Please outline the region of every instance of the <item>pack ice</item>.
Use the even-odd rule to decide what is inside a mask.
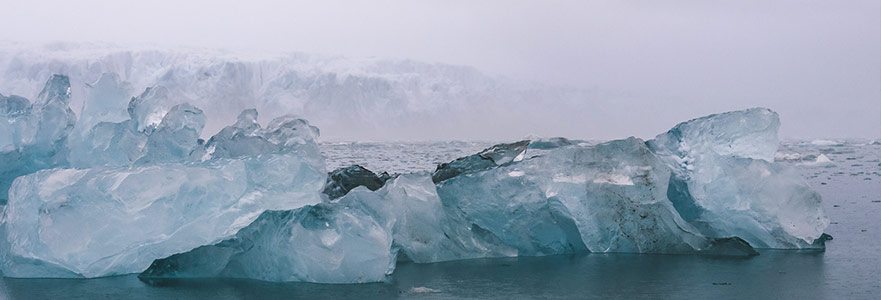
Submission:
[[[79,123],[68,113],[40,113],[48,98],[64,105],[65,93],[46,93],[34,106],[21,99],[4,100],[7,121],[0,137],[11,136],[2,153],[14,153],[2,174],[20,174],[11,186],[0,229],[3,275],[22,277],[90,277],[142,272],[139,277],[150,284],[173,278],[226,277],[330,283],[376,282],[393,272],[397,261],[424,263],[475,258],[618,252],[752,256],[756,248],[823,249],[829,236],[822,233],[828,223],[818,197],[793,169],[772,162],[777,149],[778,114],[759,108],[713,115],[684,122],[648,141],[632,137],[598,144],[526,140],[492,147],[438,166],[436,171],[380,176],[358,165],[326,173],[315,141],[319,131],[303,120],[288,116],[276,118],[265,129],[258,124],[256,110],[244,110],[233,124],[206,141],[198,139],[206,118],[198,108],[176,102],[161,86],[153,87],[124,104],[128,87],[110,74],[89,87]],[[17,138],[36,129],[21,124],[48,124],[54,134],[38,142]],[[57,89],[52,78],[48,91],[64,91],[63,79]],[[29,162],[30,157],[40,157],[41,165]]]

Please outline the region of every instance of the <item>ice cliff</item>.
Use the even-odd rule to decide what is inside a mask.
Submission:
[[[631,108],[620,103],[631,103],[634,96],[624,92],[589,91],[527,83],[483,73],[473,67],[376,58],[351,58],[299,53],[263,55],[216,50],[158,49],[137,49],[100,45],[58,43],[49,45],[0,45],[0,92],[32,98],[36,96],[46,79],[53,74],[67,74],[71,81],[71,106],[76,113],[91,96],[86,85],[95,85],[104,73],[113,73],[128,84],[120,89],[139,94],[149,87],[163,86],[171,104],[188,103],[203,110],[208,117],[205,126],[206,139],[234,120],[240,111],[256,107],[264,122],[285,114],[302,116],[321,129],[323,140],[354,140],[393,141],[423,139],[447,140],[512,139],[528,133],[576,136],[586,134],[608,138],[615,137],[615,133],[589,131],[571,126],[571,119],[589,120],[596,125],[624,121]],[[472,128],[487,128],[479,132]]]
[[[755,248],[798,249],[823,249],[829,236],[822,233],[829,222],[822,210],[819,197],[791,168],[772,162],[777,149],[778,114],[761,108],[711,115],[682,123],[648,142],[634,137],[595,144],[558,139],[503,143],[438,166],[434,172],[378,175],[357,165],[327,173],[316,142],[319,132],[305,120],[281,115],[262,127],[254,109],[241,110],[234,123],[206,140],[200,138],[207,119],[201,108],[182,102],[164,86],[153,86],[131,98],[131,85],[108,73],[89,86],[78,122],[68,106],[70,90],[68,77],[53,75],[35,103],[16,96],[0,97],[0,141],[4,164],[0,185],[10,187],[0,226],[0,268],[6,277],[93,277],[141,272],[142,280],[153,283],[172,278],[231,277],[266,280],[341,283],[380,281],[393,272],[397,261],[424,263],[473,258],[616,252],[756,256]]]

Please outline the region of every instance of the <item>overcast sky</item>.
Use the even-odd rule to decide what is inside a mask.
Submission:
[[[41,1],[0,0],[0,41],[44,42],[57,41],[97,41],[121,44],[149,44],[162,46],[212,47],[255,52],[299,51],[360,57],[406,58],[423,61],[470,65],[491,74],[544,83],[628,93],[644,103],[663,101],[666,108],[632,111],[647,118],[683,120],[714,112],[757,106],[771,107],[782,115],[784,137],[881,137],[881,1],[527,1],[284,1],[262,0],[238,1],[121,0]],[[634,123],[635,131],[646,124]]]

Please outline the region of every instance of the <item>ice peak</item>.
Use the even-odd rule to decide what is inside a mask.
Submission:
[[[778,130],[780,126],[780,121],[777,113],[767,108],[752,108],[750,109],[714,114],[680,123],[667,132],[659,135],[648,143],[653,150],[672,153],[682,158],[692,158],[701,153],[712,153],[717,155],[742,157],[772,161],[777,151],[778,145]]]
[[[233,126],[244,129],[248,129],[256,127],[260,127],[257,121],[258,115],[257,109],[252,108],[250,109],[246,109],[241,112],[237,118],[237,122]]]
[[[70,81],[68,77],[64,75],[54,74],[47,82],[37,98],[37,102],[40,105],[45,105],[50,102],[57,101],[63,104],[67,105],[70,98]]]
[[[169,91],[165,87],[159,86],[147,88],[140,96],[132,97],[127,108],[131,118],[135,123],[139,132],[149,131],[158,126],[164,116],[170,107],[172,103],[169,97]]]

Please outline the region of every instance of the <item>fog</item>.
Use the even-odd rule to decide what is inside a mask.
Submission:
[[[627,96],[628,101],[606,118],[620,120],[614,123],[616,134],[643,136],[661,132],[677,122],[716,112],[760,106],[777,110],[783,121],[781,136],[789,138],[881,138],[881,1],[662,1],[373,1],[185,1],[22,1],[0,0],[0,41],[36,43],[55,42],[107,42],[122,45],[153,45],[163,47],[218,48],[257,53],[296,51],[353,57],[380,57],[473,66],[485,73],[525,81]],[[598,128],[595,120],[576,120],[553,123],[568,126]]]

